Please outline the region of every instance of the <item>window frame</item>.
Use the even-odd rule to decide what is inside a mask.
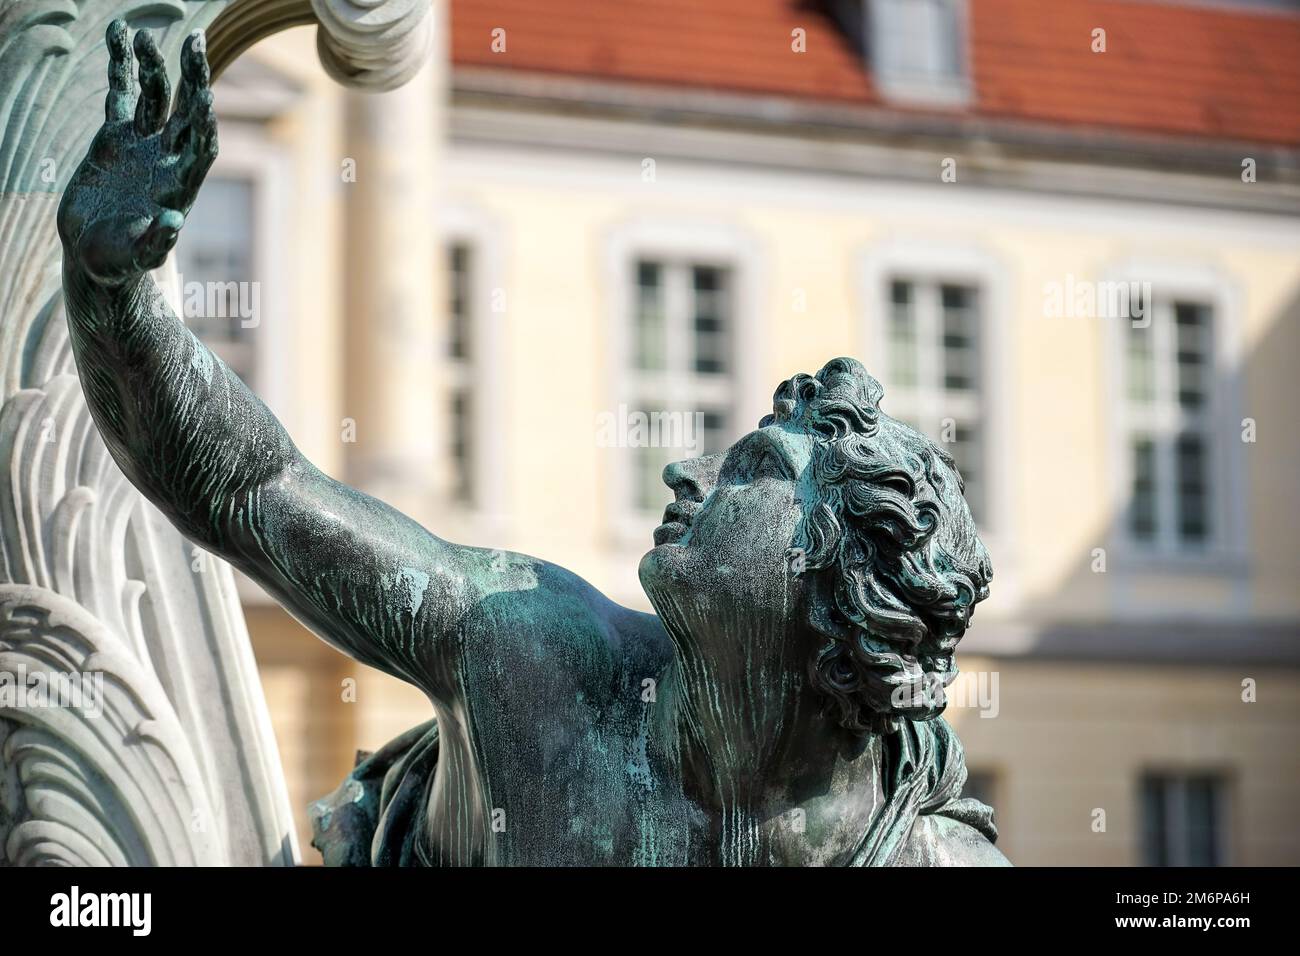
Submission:
[[[633,408],[641,376],[631,366],[635,302],[633,298],[638,263],[648,260],[679,264],[685,267],[710,266],[729,269],[731,322],[727,333],[732,369],[709,389],[722,399],[728,418],[728,444],[757,427],[759,419],[770,410],[770,386],[765,394],[760,377],[763,371],[763,343],[756,330],[760,325],[759,277],[762,273],[760,251],[748,233],[726,221],[655,218],[630,218],[614,225],[605,236],[604,282],[607,316],[605,411],[616,411],[622,404]],[[649,549],[652,531],[661,520],[662,508],[646,511],[635,504],[633,448],[603,449],[607,474],[605,510],[611,542],[617,547]],[[672,502],[671,492],[663,486],[663,507]],[[671,368],[665,384],[672,386]]]
[[[470,471],[472,486],[467,500],[455,497],[449,461],[441,510],[451,505],[456,515],[473,525],[469,532],[494,540],[507,532],[508,450],[500,425],[509,406],[508,379],[503,364],[506,359],[504,323],[510,307],[508,296],[502,313],[493,309],[494,290],[506,290],[505,271],[508,255],[502,226],[491,213],[470,201],[444,200],[434,209],[439,227],[438,248],[444,269],[449,268],[449,250],[456,244],[469,248],[470,268],[467,337],[468,357],[457,359],[450,356],[450,289],[444,286],[439,357],[446,385],[439,413],[444,424],[442,448],[450,454],[452,421],[450,402],[453,389],[470,383]]]
[[[665,255],[633,254],[627,280],[630,284],[628,325],[634,334],[636,330],[641,266],[652,262],[660,272],[663,317],[664,363],[661,369],[646,369],[635,363],[636,335],[631,333],[627,339],[620,408],[625,405],[632,411],[652,411],[655,404],[667,412],[700,413],[706,408],[720,410],[729,420],[735,417],[734,383],[738,362],[736,335],[736,274],[734,264],[724,256]],[[694,271],[709,268],[724,275],[727,303],[724,333],[725,371],[718,373],[701,372],[693,366],[696,356],[693,321],[696,291]],[[629,471],[631,493],[626,504],[627,510],[657,519],[663,509],[641,509],[636,502],[640,479],[637,461]],[[703,446],[670,450],[665,463],[707,453]],[[635,460],[643,449],[630,447],[623,450]]]
[[[886,6],[874,0],[862,0],[868,8],[863,19],[864,43],[873,79],[883,96],[890,101],[940,106],[960,106],[971,102],[973,85],[970,76],[972,57],[970,46],[969,6],[966,0],[936,0],[952,9],[954,32],[952,39],[957,58],[956,73],[949,77],[897,72],[884,69],[882,46],[890,36],[884,26],[887,16]]]
[[[1137,866],[1159,866],[1147,859],[1147,809],[1146,788],[1149,782],[1158,781],[1162,784],[1161,800],[1164,807],[1164,838],[1167,844],[1172,831],[1170,822],[1179,815],[1170,813],[1171,805],[1183,813],[1181,822],[1186,827],[1187,821],[1185,812],[1189,787],[1193,780],[1206,779],[1212,783],[1215,829],[1213,835],[1215,861],[1212,865],[1217,868],[1232,866],[1231,858],[1233,819],[1233,791],[1231,774],[1218,767],[1177,767],[1156,766],[1143,768],[1136,777],[1137,835]],[[1185,859],[1174,861],[1174,856],[1186,856],[1185,852],[1170,855],[1172,862],[1166,863],[1163,868],[1174,868],[1194,865]],[[1180,798],[1171,799],[1170,783],[1176,784]]]
[[[1011,412],[1012,383],[1009,350],[991,344],[1006,341],[1008,317],[1014,314],[1011,287],[1006,266],[996,255],[978,246],[943,242],[911,237],[891,239],[871,245],[859,257],[861,333],[865,346],[864,365],[884,386],[883,410],[892,416],[891,394],[897,390],[892,381],[887,323],[891,306],[890,281],[897,277],[926,282],[937,288],[942,284],[976,286],[980,300],[979,357],[981,426],[983,430],[981,460],[984,501],[979,533],[994,561],[1002,594],[1016,593],[1014,488],[1009,467],[1015,459]],[[941,408],[942,400],[925,400]]]
[[[451,505],[475,510],[479,504],[482,477],[477,472],[478,430],[474,419],[478,403],[473,393],[474,367],[476,356],[474,337],[479,296],[475,281],[481,270],[474,242],[463,238],[445,237],[441,239],[447,283],[445,301],[449,304],[444,329],[446,334],[441,351],[446,393],[444,407],[447,417],[446,449],[449,463],[448,500]],[[454,355],[451,346],[456,340],[455,320],[450,307],[454,274],[451,268],[452,252],[461,248],[465,253],[465,323],[460,344],[464,354]],[[468,413],[464,424],[466,431],[467,482],[463,494],[453,451],[456,441],[457,421],[453,411],[457,393],[463,393],[468,401]]]
[[[933,427],[950,417],[958,428],[975,426],[981,434],[979,461],[973,471],[977,474],[983,497],[977,504],[986,515],[988,506],[984,473],[988,457],[984,423],[986,405],[983,360],[986,348],[984,289],[980,283],[900,271],[884,276],[889,313],[882,318],[887,327],[893,324],[893,285],[905,281],[912,289],[914,373],[915,384],[902,385],[894,380],[893,329],[887,330],[883,369],[887,400],[892,400],[895,417],[927,427]],[[978,380],[975,389],[950,389],[945,382],[946,356],[943,296],[944,286],[975,290],[977,326],[974,334]],[[980,526],[987,524],[986,516]]]
[[[1166,368],[1160,368],[1161,348],[1156,344],[1154,372],[1157,402],[1169,406],[1149,414],[1136,413],[1128,396],[1128,320],[1105,319],[1109,373],[1100,397],[1105,406],[1101,420],[1110,423],[1111,491],[1114,503],[1109,537],[1111,550],[1125,565],[1148,570],[1245,572],[1249,551],[1249,517],[1247,509],[1245,455],[1233,452],[1230,439],[1241,434],[1240,336],[1241,296],[1235,285],[1214,269],[1194,264],[1131,259],[1113,263],[1098,276],[1098,282],[1149,282],[1154,311],[1151,322],[1164,321],[1163,342],[1172,344],[1165,350]],[[1166,386],[1176,375],[1176,344],[1172,327],[1174,302],[1192,302],[1210,309],[1209,403],[1199,415],[1207,441],[1209,497],[1207,508],[1209,535],[1201,545],[1185,546],[1176,532],[1177,514],[1176,494],[1164,493],[1176,485],[1174,445],[1176,426],[1186,416]],[[1167,430],[1156,452],[1157,484],[1157,537],[1153,543],[1133,537],[1129,523],[1133,482],[1132,440],[1152,428]]]

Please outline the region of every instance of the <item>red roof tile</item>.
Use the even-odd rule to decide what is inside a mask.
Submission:
[[[1300,15],[1136,0],[969,0],[974,102],[959,111],[963,115],[1216,139],[1300,145]],[[861,55],[819,3],[805,0],[452,0],[452,55],[454,64],[869,105],[883,105]],[[1107,52],[1091,52],[1091,31],[1098,26],[1107,30]],[[806,29],[807,53],[791,52],[791,29]],[[506,28],[507,52],[491,52],[492,29]]]

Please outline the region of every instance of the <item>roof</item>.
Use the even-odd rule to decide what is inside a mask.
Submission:
[[[968,0],[972,97],[967,106],[946,110],[895,107],[881,99],[862,54],[829,14],[829,4],[815,0],[602,0],[452,0],[452,58],[455,66],[843,104],[883,107],[905,113],[921,112],[1177,138],[1300,146],[1300,11],[1141,0]],[[1107,52],[1091,52],[1092,30],[1106,29]],[[791,51],[791,30],[806,30],[806,53]],[[491,52],[492,30],[506,29],[506,52]]]

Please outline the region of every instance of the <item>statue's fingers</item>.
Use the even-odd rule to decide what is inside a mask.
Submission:
[[[203,92],[207,90],[213,76],[208,68],[208,45],[202,30],[196,30],[185,38],[185,46],[181,50],[181,91],[177,97],[177,106],[166,126],[166,147],[170,151],[178,150],[185,141],[190,126],[197,116],[201,117],[205,107]]]
[[[163,60],[150,33],[143,29],[137,32],[134,41],[135,53],[139,66],[140,96],[136,105],[135,126],[137,133],[143,137],[160,131],[170,105],[170,85]]]
[[[217,123],[211,90],[203,89],[195,95],[190,124],[191,138],[190,147],[183,162],[186,171],[185,175],[195,190],[215,159],[218,151]]]
[[[195,30],[187,38],[182,48],[181,62],[183,81],[183,89],[187,89],[192,93],[207,89],[210,83],[210,70],[206,55],[206,37],[203,30]]]
[[[109,88],[106,99],[105,118],[107,122],[123,122],[131,119],[135,108],[135,95],[132,77],[132,58],[126,23],[120,19],[115,19],[110,24],[107,31],[106,40],[109,52],[108,74]]]
[[[177,161],[160,177],[155,177],[155,201],[161,205],[187,211],[193,203],[200,187],[217,154],[217,130],[211,91],[204,89],[195,94],[189,121],[174,130],[169,121],[168,134],[173,135],[176,140],[173,146]]]
[[[132,256],[133,264],[140,270],[156,269],[164,263],[168,254],[175,244],[184,221],[184,216],[177,210],[165,209],[153,220],[145,231],[135,242]]]
[[[187,212],[194,202],[205,177],[217,156],[217,132],[215,115],[211,105],[211,92],[203,89],[195,97],[195,119],[174,131],[176,141],[173,145],[174,163],[159,168],[153,180],[153,198],[159,205]],[[170,123],[167,130],[173,131]]]

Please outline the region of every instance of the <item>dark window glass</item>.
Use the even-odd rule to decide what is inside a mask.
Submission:
[[[942,324],[943,383],[945,389],[967,391],[977,389],[979,384],[978,320],[975,289],[969,287],[945,284],[941,288]]]
[[[1209,532],[1207,481],[1207,464],[1203,439],[1197,433],[1183,433],[1177,439],[1176,448],[1178,503],[1178,522],[1179,534],[1184,541],[1192,543],[1204,541]]]
[[[1141,831],[1143,864],[1149,866],[1221,866],[1223,784],[1220,778],[1207,774],[1146,774],[1140,784]]]
[[[471,409],[472,399],[469,389],[459,388],[452,392],[450,414],[451,423],[452,493],[456,500],[469,503],[473,496],[472,425]]]
[[[693,293],[694,371],[706,374],[725,374],[728,370],[728,292],[725,270],[714,267],[697,266],[692,269]]]
[[[1211,354],[1209,308],[1201,304],[1179,302],[1174,305],[1178,401],[1181,406],[1188,409],[1199,409],[1206,403],[1209,390],[1211,369]]]
[[[471,252],[467,244],[453,243],[448,250],[449,281],[448,285],[449,307],[448,356],[458,360],[470,358],[471,286]]]
[[[1137,438],[1132,445],[1132,469],[1133,473],[1130,508],[1130,529],[1133,536],[1140,540],[1153,540],[1157,530],[1155,445],[1149,438]]]

